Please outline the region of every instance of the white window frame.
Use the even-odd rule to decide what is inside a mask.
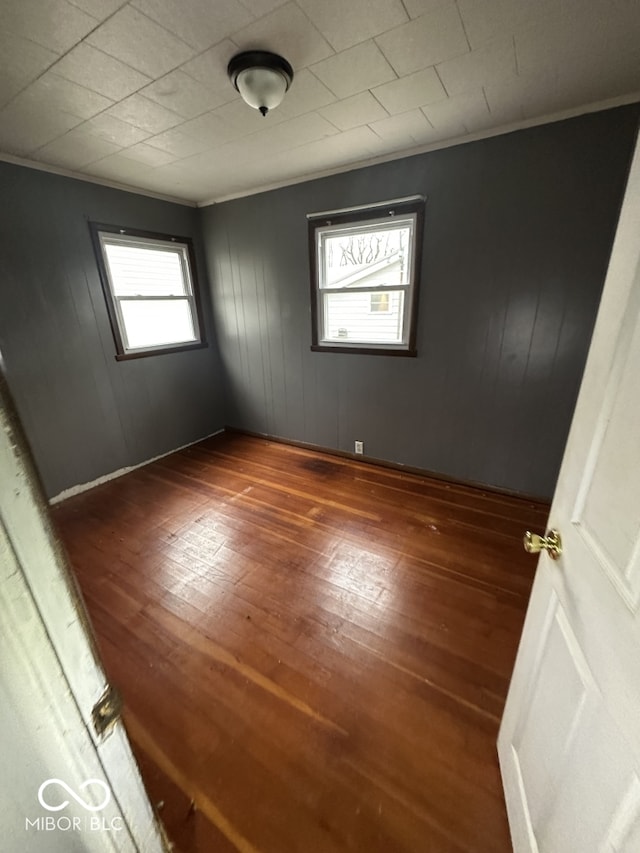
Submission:
[[[312,351],[353,352],[394,355],[416,356],[417,297],[418,297],[424,210],[424,198],[419,195],[376,204],[308,215],[312,310]],[[389,227],[390,219],[397,228],[409,227],[410,235],[407,252],[408,272],[407,283],[399,285],[351,286],[338,287],[325,285],[326,280],[324,247],[326,240],[339,234],[349,235],[378,230],[382,224]],[[404,297],[401,340],[397,342],[351,341],[343,337],[331,338],[326,331],[327,297],[332,294],[349,293],[389,293],[402,290]]]
[[[190,239],[96,224],[92,222],[91,229],[117,352],[115,357],[119,360],[201,347],[206,345],[203,333],[202,320],[198,297],[193,247]],[[123,245],[156,251],[165,251],[179,257],[185,293],[176,295],[157,295],[141,294],[133,296],[116,295],[106,245]],[[126,324],[121,305],[127,301],[143,302],[147,301],[184,302],[188,304],[194,331],[194,338],[173,343],[161,343],[139,347],[130,346]]]

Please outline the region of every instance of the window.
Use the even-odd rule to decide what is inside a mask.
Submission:
[[[390,294],[387,292],[383,292],[379,293],[372,293],[370,296],[370,312],[387,313],[390,311]]]
[[[91,229],[112,328],[119,360],[204,346],[196,283],[192,244],[189,239],[100,225],[92,223]]]
[[[421,263],[424,200],[419,196],[367,207],[309,215],[312,303],[312,347],[314,351],[363,352],[373,354],[415,355],[415,337],[419,271]]]

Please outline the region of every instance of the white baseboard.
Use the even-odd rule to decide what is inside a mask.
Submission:
[[[111,473],[102,476],[90,482],[80,484],[67,488],[49,500],[49,504],[53,505],[104,483],[122,476],[132,471],[179,451],[226,431],[222,428],[208,435],[137,464],[125,467]]]

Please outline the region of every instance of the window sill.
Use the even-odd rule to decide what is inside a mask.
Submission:
[[[195,343],[176,346],[151,349],[125,353],[118,353],[115,357],[116,361],[124,361],[160,355],[204,348],[208,346],[207,341],[199,341]]]
[[[348,353],[370,355],[379,355],[399,357],[417,357],[417,350],[413,349],[404,349],[361,346],[319,345],[313,344],[310,349],[314,352]]]

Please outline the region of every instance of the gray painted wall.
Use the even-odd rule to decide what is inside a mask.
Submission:
[[[206,208],[202,218],[214,310],[228,383],[228,424],[237,427],[350,452],[360,438],[369,456],[533,495],[552,496],[591,335],[634,141],[638,110],[634,105],[413,157]],[[310,352],[310,312],[306,214],[413,194],[426,193],[427,206],[416,359]]]
[[[199,214],[195,209],[0,162],[0,346],[8,379],[49,496],[204,437],[224,425],[221,364],[214,336],[199,235]],[[205,321],[209,348],[118,362],[87,224],[90,220],[194,237],[199,260],[199,276],[205,304]]]

